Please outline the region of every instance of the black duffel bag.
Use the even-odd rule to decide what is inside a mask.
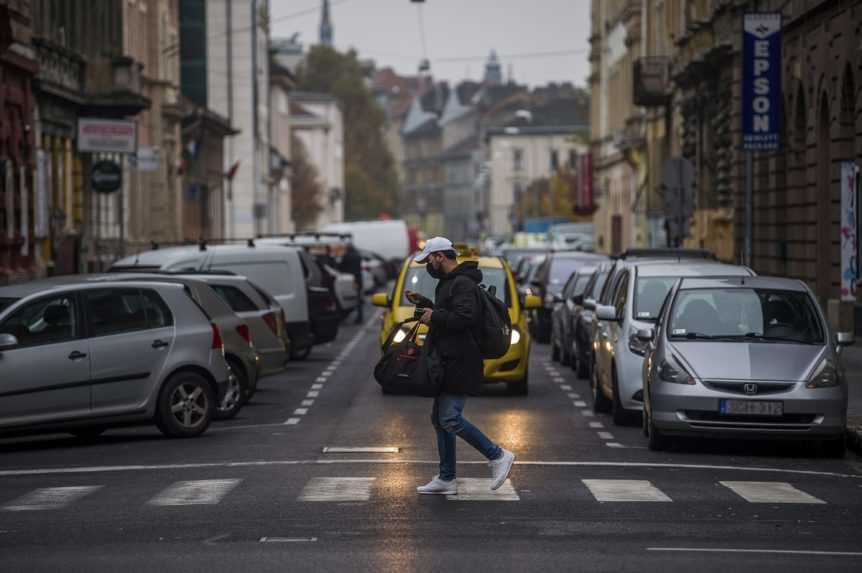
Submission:
[[[420,323],[417,322],[402,341],[395,343],[394,338],[403,325],[413,321],[412,319],[398,324],[391,332],[383,348],[383,355],[374,369],[374,377],[381,386],[384,393],[428,397],[435,397],[439,395],[442,387],[442,365],[437,353],[429,342],[430,338],[426,338],[425,345],[419,346],[416,340]]]

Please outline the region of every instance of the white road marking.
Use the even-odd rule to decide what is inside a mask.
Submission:
[[[605,446],[612,448],[623,448],[625,447],[621,444],[616,442],[606,442]]]
[[[703,548],[681,547],[647,547],[645,551],[664,552],[690,552],[713,553],[738,553],[792,555],[842,556],[862,557],[862,552],[840,551],[800,550],[755,549],[733,548]]]
[[[302,538],[298,537],[296,538],[286,537],[261,537],[259,540],[260,543],[290,543],[313,542],[317,542],[319,538],[315,537]]]
[[[512,485],[511,480],[507,479],[501,487],[494,492],[490,488],[492,481],[490,478],[458,478],[458,494],[446,496],[448,500],[455,501],[519,501],[520,497]]]
[[[285,425],[298,425],[301,420],[300,418],[292,417],[287,420],[284,424]]]
[[[383,447],[379,446],[374,446],[370,447],[326,447],[322,448],[322,453],[399,453],[400,448],[396,447],[388,446]]]
[[[588,479],[581,480],[599,502],[672,502],[669,497],[647,480]]]
[[[208,480],[181,481],[173,484],[148,501],[149,505],[162,506],[211,505],[219,504],[222,498],[242,481],[238,479],[214,479]]]
[[[573,402],[574,406],[577,407],[583,408],[587,406],[586,402],[584,401],[578,400]]]
[[[319,376],[321,377],[316,378],[315,382],[320,383],[324,383],[327,381],[327,377],[323,376]]]
[[[36,511],[60,509],[104,486],[99,485],[89,486],[55,487],[37,489],[14,500],[3,507],[3,511]]]
[[[572,388],[570,385],[561,385],[560,388],[565,391],[569,391],[573,389]]]
[[[592,428],[604,428],[604,424],[602,422],[594,421],[593,422],[589,422],[589,427]]]
[[[308,408],[299,408],[295,409],[294,414],[298,416],[306,415],[308,411]]]
[[[785,482],[730,481],[721,481],[720,484],[730,489],[747,501],[753,503],[792,504],[822,504],[827,503],[796,488],[790,484]]]
[[[580,399],[580,395],[576,393],[572,392],[571,392],[566,395],[571,399]]]
[[[307,398],[317,398],[319,395],[319,391],[314,390],[307,392]]]
[[[314,404],[314,400],[312,399],[305,399],[307,400],[302,400],[301,405],[305,407],[309,407],[313,405]]]
[[[594,417],[594,413],[593,411],[588,409],[583,409],[585,410],[581,410],[581,414],[585,417]]]
[[[614,438],[613,434],[609,432],[603,431],[596,432],[601,440],[613,440]]]
[[[322,383],[316,383],[318,384],[313,384],[311,387],[312,390],[320,390],[324,387]]]
[[[375,477],[317,477],[310,480],[306,485],[298,498],[298,501],[313,502],[338,502],[369,501],[371,494],[371,490],[376,479]]]

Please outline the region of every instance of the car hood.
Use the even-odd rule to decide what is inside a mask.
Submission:
[[[709,380],[805,381],[825,350],[825,346],[776,343],[720,342],[678,341],[670,344],[675,355],[682,359],[695,377]]]

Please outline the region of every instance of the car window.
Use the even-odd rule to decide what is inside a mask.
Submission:
[[[664,301],[673,286],[678,279],[675,277],[639,277],[636,283],[634,305],[634,316],[639,320],[656,320],[659,316]]]
[[[0,312],[1,312],[5,309],[10,306],[18,300],[19,299],[13,298],[0,298]]]
[[[628,286],[629,274],[628,272],[624,272],[617,283],[615,292],[613,305],[616,309],[617,316],[624,316],[624,311],[628,296]]]
[[[563,298],[569,298],[574,295],[574,291],[578,275],[573,273],[569,278],[564,287],[562,293]]]
[[[594,273],[579,273],[573,286],[572,292],[570,296],[574,296],[584,294],[588,285],[592,279]]]
[[[431,277],[423,267],[415,267],[408,269],[404,283],[401,295],[401,306],[414,306],[406,299],[405,291],[410,290],[421,294],[433,302],[435,298],[435,291],[438,280]],[[508,281],[504,270],[496,268],[481,268],[483,279],[481,284],[487,288],[494,287],[496,297],[511,307],[511,300]]]
[[[59,343],[75,339],[79,334],[78,316],[74,297],[67,295],[58,295],[42,298],[24,305],[5,319],[0,327],[0,332],[13,335],[19,340],[19,347],[28,347]]]
[[[97,337],[144,330],[148,329],[146,306],[145,301],[139,289],[128,289],[112,288],[85,292],[88,314],[92,336]]]
[[[703,289],[680,291],[671,310],[668,331],[671,337],[679,339],[718,338],[724,340],[750,342],[791,342],[807,344],[822,344],[824,340],[824,331],[812,300],[805,292],[761,289],[735,288],[731,289]]]
[[[174,322],[172,314],[168,306],[157,292],[147,290],[142,290],[143,302],[143,307],[147,317],[147,324],[150,329],[162,328],[172,326]]]
[[[234,312],[254,312],[260,310],[251,299],[247,296],[238,288],[231,286],[219,284],[210,284],[211,288],[229,305]]]
[[[553,292],[560,292],[563,286],[567,280],[578,268],[583,266],[582,262],[575,259],[563,258],[553,258],[551,262],[547,281],[549,289]]]
[[[591,286],[585,293],[586,295],[595,299],[595,298],[599,296],[607,280],[608,276],[608,271],[603,271],[595,274],[595,279]]]
[[[615,291],[616,284],[620,276],[619,269],[615,266],[610,269],[609,274],[600,292],[599,302],[602,304],[609,304]]]
[[[250,281],[248,283],[267,305],[272,306],[278,306],[277,301],[266,291],[254,283]]]

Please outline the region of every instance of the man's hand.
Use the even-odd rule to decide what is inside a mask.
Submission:
[[[405,295],[408,301],[414,304],[416,304],[419,302],[420,294],[410,290],[405,290]]]
[[[426,308],[420,319],[420,323],[428,325],[430,325],[433,312],[433,310],[429,308]]]

